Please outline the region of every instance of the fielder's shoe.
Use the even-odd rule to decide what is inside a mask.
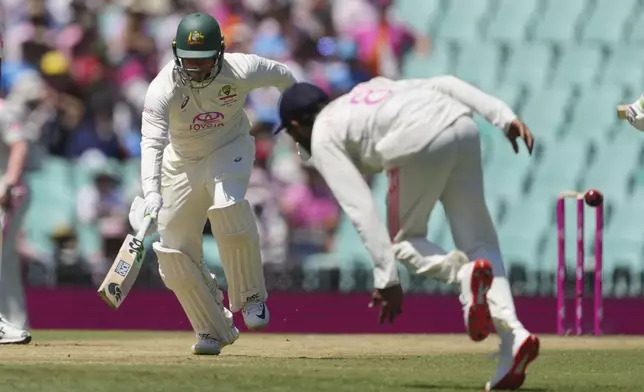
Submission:
[[[460,299],[463,306],[465,326],[469,335],[472,340],[477,342],[485,339],[489,336],[493,324],[490,311],[487,300],[487,293],[491,286],[493,279],[493,273],[491,265],[487,260],[482,259],[474,261],[463,266],[458,273],[460,279],[461,289]]]
[[[10,323],[0,314],[0,344],[29,344],[32,338],[30,334],[26,331],[18,328]]]
[[[526,367],[538,356],[540,343],[538,337],[525,330],[517,330],[511,335],[503,335],[509,337],[501,339],[500,350],[498,354],[499,362],[496,373],[490,382],[485,385],[485,391],[500,390],[514,390],[521,387],[526,377]]]
[[[197,334],[197,341],[192,347],[192,353],[196,355],[219,355],[222,348],[227,345],[221,343],[220,341],[213,337],[209,334]],[[233,327],[233,332],[235,339],[230,344],[234,343],[239,336],[239,332],[237,328]]]
[[[262,329],[267,326],[270,318],[269,310],[263,301],[254,301],[246,303],[242,309],[243,318],[246,325],[249,330],[257,331]]]

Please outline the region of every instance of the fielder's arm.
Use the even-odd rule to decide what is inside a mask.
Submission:
[[[146,94],[142,118],[141,163],[141,178],[143,191],[143,195],[146,196],[153,192],[160,193],[161,183],[161,168],[163,155],[163,151],[168,142],[169,114],[169,103],[167,90],[163,80],[158,76],[150,85]]]
[[[472,85],[456,77],[450,75],[431,78],[427,80],[427,86],[448,96],[460,102],[485,118],[488,122],[501,129],[507,132],[510,123],[518,117],[510,107],[501,100],[484,92]]]
[[[312,148],[312,158],[316,168],[324,178],[343,210],[347,215],[357,230],[363,242],[370,253],[374,264],[374,287],[379,290],[399,284],[397,265],[386,226],[380,218],[376,204],[372,197],[370,189],[342,146],[332,142],[315,143]]]
[[[617,115],[619,119],[623,120],[627,120],[636,130],[644,131],[644,95],[643,95],[630,104],[625,104],[617,106]]]

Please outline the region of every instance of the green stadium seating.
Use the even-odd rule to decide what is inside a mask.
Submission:
[[[454,75],[468,82],[483,88],[483,86],[494,86],[497,82],[501,57],[497,45],[490,43],[479,43],[477,44],[462,44],[459,49],[457,59]]]
[[[511,51],[504,77],[502,79],[504,84],[521,85],[536,88],[543,86],[546,82],[550,75],[552,60],[552,51],[549,45],[541,44],[525,45],[524,43],[520,43],[511,47]]]
[[[583,189],[589,189],[593,188],[602,190],[607,193],[606,197],[618,204],[624,203],[629,197],[628,191],[629,185],[629,181],[642,158],[643,145],[641,141],[639,142],[634,141],[633,143],[624,143],[616,142],[600,147],[593,162],[586,171]]]
[[[638,0],[620,0],[618,4],[613,0],[595,0],[595,5],[589,17],[585,22],[583,28],[582,39],[587,42],[599,43],[609,45],[617,45],[624,41],[625,27],[628,26],[628,20],[638,12]]]
[[[398,0],[394,2],[394,8],[399,18],[411,26],[415,31],[427,33],[433,33],[433,28],[439,19],[443,11],[442,2],[441,0]]]
[[[554,142],[557,138],[561,130],[567,119],[568,109],[571,103],[572,91],[567,88],[552,87],[541,89],[534,91],[528,96],[524,107],[521,112],[521,117],[530,128],[535,136],[538,143],[548,144]]]
[[[562,142],[552,143],[546,146],[544,156],[541,163],[534,172],[530,193],[538,198],[551,199],[556,198],[558,193],[568,190],[576,190],[580,181],[583,170],[588,164],[589,148],[589,144],[573,141],[568,143]]]
[[[426,78],[439,75],[449,74],[453,62],[452,57],[452,51],[448,45],[441,43],[433,46],[431,51],[428,55],[418,53],[411,51],[404,57],[401,70],[403,77],[408,79],[419,78]]]
[[[488,40],[517,44],[525,41],[527,37],[530,27],[537,19],[539,15],[541,0],[523,0],[519,1],[513,0],[501,0],[497,11],[492,18],[488,27],[486,36]]]
[[[616,45],[611,48],[611,54],[600,78],[600,83],[609,86],[620,86],[626,88],[632,88],[635,86],[640,86],[644,80],[644,51],[641,45]]]
[[[491,2],[487,0],[450,0],[447,4],[447,10],[435,35],[440,39],[455,40],[462,42],[471,41],[475,42],[479,41],[482,33],[481,28],[489,8]]]
[[[222,287],[227,287],[227,283],[221,262],[220,256],[218,251],[218,247],[216,241],[212,235],[205,234],[203,237],[202,249],[203,253],[203,258],[204,262],[208,265],[209,269],[216,275],[219,283]]]
[[[535,40],[542,41],[552,42],[560,44],[567,44],[573,42],[577,39],[579,26],[583,22],[585,14],[589,11],[589,6],[590,2],[585,0],[547,0],[546,7],[543,16],[536,26],[535,33]]]
[[[605,86],[601,87],[591,87],[584,89],[580,97],[573,100],[573,117],[570,125],[566,127],[564,137],[576,140],[591,140],[598,144],[604,144],[608,137],[608,132],[617,120],[614,107],[625,99],[622,88],[614,86]]]
[[[556,69],[552,83],[553,86],[585,86],[594,84],[600,70],[600,65],[602,61],[602,54],[599,48],[595,46],[585,45],[576,45],[565,49]]]
[[[503,256],[507,264],[514,263],[527,265],[535,264],[539,242],[548,226],[550,221],[550,212],[551,204],[548,200],[530,195],[524,197],[515,199],[510,208],[507,219],[498,229],[500,244]]]

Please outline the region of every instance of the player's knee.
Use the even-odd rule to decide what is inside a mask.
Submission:
[[[218,241],[225,237],[227,243],[233,243],[253,241],[258,240],[258,233],[254,214],[248,200],[239,200],[223,207],[212,206],[208,211],[208,217],[211,222],[211,226],[213,234]]]
[[[169,289],[174,291],[179,290],[193,286],[195,281],[203,280],[202,272],[198,265],[186,254],[180,251],[166,247],[157,242],[153,244],[153,248],[158,258],[159,270],[162,279],[164,283]]]

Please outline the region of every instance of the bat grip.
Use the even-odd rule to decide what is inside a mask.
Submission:
[[[148,230],[152,222],[152,218],[148,215],[149,216],[145,216],[143,223],[139,230],[136,234],[135,238],[139,240],[139,241],[143,241]]]

